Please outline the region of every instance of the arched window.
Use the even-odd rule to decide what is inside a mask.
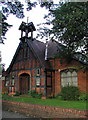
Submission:
[[[68,85],[71,86],[76,86],[77,87],[78,86],[77,75],[77,70],[73,69],[69,69],[61,71],[61,86],[63,87]]]

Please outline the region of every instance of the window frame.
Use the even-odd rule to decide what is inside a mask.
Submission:
[[[61,87],[65,87],[69,85],[69,86],[73,86],[77,87],[78,85],[78,74],[76,69],[64,69],[66,70],[62,70],[60,74]],[[76,73],[76,75],[73,75],[74,70]],[[65,78],[63,75],[65,72]],[[70,73],[69,75],[68,77],[68,73]],[[74,82],[74,78],[76,78],[75,80]],[[68,79],[69,79],[69,80],[68,81]],[[65,82],[64,83],[64,81],[65,81]]]

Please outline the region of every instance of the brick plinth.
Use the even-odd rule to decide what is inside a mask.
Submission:
[[[3,108],[2,106],[3,110],[8,110],[21,113],[27,115],[27,116],[29,115],[38,117],[43,118],[87,118],[87,115],[88,111],[86,110],[79,110],[67,108],[52,107],[50,106],[39,105],[24,103],[9,101],[4,101],[2,102]]]

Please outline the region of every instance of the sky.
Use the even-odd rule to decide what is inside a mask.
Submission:
[[[22,21],[27,22],[27,16],[28,18],[29,16],[29,20],[28,22],[33,22],[35,26],[36,30],[37,28],[37,24],[45,22],[44,18],[43,20],[44,14],[46,14],[49,12],[44,8],[39,7],[41,6],[37,6],[37,7],[32,9],[31,11],[27,12],[26,9],[26,7],[24,11],[25,15],[24,19],[19,19],[15,17],[17,16],[10,14],[8,18],[7,17],[7,22],[12,25],[13,25],[13,27],[9,29],[6,35],[7,40],[6,38],[4,46],[3,44],[0,44],[0,48],[2,59],[2,64],[5,64],[5,69],[6,69],[8,68],[15,53],[20,41],[19,39],[21,36],[21,32],[18,30],[20,25],[22,22]],[[36,35],[37,31],[34,32],[34,38]],[[20,0],[21,2],[23,1],[21,0]],[[43,41],[45,40],[40,40]],[[55,3],[57,3],[56,1]],[[24,4],[24,1],[23,2]]]

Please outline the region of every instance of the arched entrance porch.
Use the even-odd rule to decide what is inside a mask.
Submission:
[[[30,89],[30,78],[29,74],[25,73],[24,73],[20,75],[19,78],[19,83],[20,93],[23,94],[27,94]]]

